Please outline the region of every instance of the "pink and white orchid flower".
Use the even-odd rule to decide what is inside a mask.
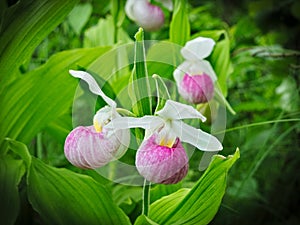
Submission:
[[[149,31],[154,31],[160,29],[164,24],[164,15],[162,10],[159,6],[151,4],[148,0],[127,0],[125,7],[125,11],[127,15],[130,19],[134,21],[140,26],[146,30]],[[172,3],[170,3],[170,1],[163,0],[162,4],[168,8],[172,8]]]
[[[210,38],[199,37],[187,42],[183,48],[181,49],[181,53],[185,60],[184,62],[177,67],[173,74],[178,88],[179,94],[186,100],[191,103],[197,104],[206,102],[212,99],[214,95],[214,84],[217,79],[217,77],[212,67],[208,61],[203,59],[210,55],[213,49],[215,44],[214,40]]]
[[[146,133],[145,138],[138,150],[136,156],[136,165],[137,169],[141,175],[151,182],[168,184],[172,183],[176,183],[183,179],[187,173],[188,169],[188,157],[181,143],[182,142],[186,142],[204,151],[217,151],[222,150],[222,144],[214,136],[188,125],[181,120],[186,119],[190,119],[192,118],[199,119],[204,122],[206,119],[202,114],[190,106],[176,102],[171,100],[167,100],[165,106],[157,112],[155,116],[145,116],[140,118],[126,117],[120,117],[115,119],[108,124],[107,129],[113,132],[118,129],[125,129],[137,127],[146,129]]]
[[[101,96],[108,105],[100,109],[95,115],[93,119],[93,126],[86,126],[88,127],[79,126],[70,132],[65,141],[64,150],[66,158],[75,166],[88,169],[97,168],[105,165],[111,161],[119,158],[125,154],[130,141],[130,134],[129,129],[116,130],[108,134],[106,131],[105,126],[115,119],[121,117],[116,110],[116,103],[102,92],[102,91],[93,77],[89,74],[87,72],[70,70],[70,74],[74,77],[84,80],[89,86],[90,91],[95,94]]]

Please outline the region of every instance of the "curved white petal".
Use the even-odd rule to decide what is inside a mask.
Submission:
[[[207,133],[201,130],[188,125],[181,121],[173,121],[172,125],[173,129],[173,130],[182,142],[186,142],[196,147],[201,150],[206,151],[218,151],[223,149],[222,145],[218,139],[210,134]]]
[[[213,82],[217,81],[217,77],[211,65],[208,61],[204,60],[202,60],[190,61],[186,60],[177,67],[173,74],[175,80],[177,84],[180,84],[183,78],[184,74],[195,75],[201,75],[203,72],[211,77]]]
[[[122,129],[137,128],[142,128],[144,129],[153,131],[157,129],[162,126],[163,126],[164,122],[164,120],[156,116],[145,116],[140,118],[130,117],[119,117],[114,119],[104,127],[105,130],[109,132],[118,130]]]
[[[191,106],[176,102],[172,100],[167,100],[164,107],[155,114],[157,114],[161,117],[167,119],[178,120],[183,119],[198,118],[202,120],[203,123],[206,119],[202,114]]]
[[[211,65],[210,62],[209,62],[206,60],[201,60],[201,61],[197,63],[197,66],[202,69],[202,72],[210,76],[211,77],[213,82],[215,82],[217,79],[217,77],[214,70]]]
[[[135,21],[135,19],[133,7],[135,3],[135,0],[127,0],[126,3],[125,7],[125,11],[127,15],[131,20]]]
[[[69,70],[69,73],[74,77],[79,78],[85,81],[89,86],[90,91],[95,94],[101,96],[105,102],[109,105],[114,108],[116,108],[116,102],[114,101],[104,94],[104,93],[100,88],[95,79],[88,73],[83,71],[79,71]]]
[[[184,72],[180,67],[179,65],[174,71],[173,74],[174,79],[178,87],[179,87],[182,81],[185,74],[185,70]]]
[[[181,49],[181,53],[183,57],[187,60],[196,60],[203,59],[210,55],[212,51],[215,44],[215,42],[214,40],[210,38],[199,37],[197,38],[187,42],[183,48]]]

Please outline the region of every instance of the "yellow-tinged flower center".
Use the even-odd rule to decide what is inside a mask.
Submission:
[[[171,148],[172,148],[172,147],[174,144],[176,140],[176,137],[174,137],[170,139],[166,137],[162,137],[160,140],[159,145],[164,146]]]
[[[96,131],[96,132],[101,133],[102,131],[102,127],[100,123],[96,120],[94,120],[94,127]]]
[[[166,146],[167,147],[172,148],[174,144],[176,141],[177,136],[172,131],[171,121],[167,120],[163,128],[159,131],[158,136],[158,144],[162,146]]]

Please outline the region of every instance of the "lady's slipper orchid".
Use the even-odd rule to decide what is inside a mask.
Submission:
[[[147,0],[128,0],[126,3],[125,7],[125,11],[127,15],[130,19],[134,21],[140,26],[146,30],[149,31],[154,31],[159,29],[163,26],[164,22],[164,16],[163,12],[160,7],[152,4]]]
[[[174,72],[174,78],[176,82],[180,95],[186,100],[191,103],[197,104],[206,102],[212,99],[214,94],[214,83],[217,79],[216,75],[214,71],[209,62],[203,59],[211,54],[215,43],[212,39],[208,38],[199,37],[187,42],[185,46],[181,49],[181,53],[185,60],[182,64],[180,64]]]
[[[119,158],[126,152],[130,139],[130,134],[128,129],[116,130],[108,134],[106,131],[105,126],[115,119],[121,117],[116,110],[116,103],[104,94],[92,76],[86,72],[70,70],[70,74],[76,78],[80,78],[88,83],[90,91],[97,95],[101,96],[108,105],[100,109],[95,115],[93,119],[93,126],[89,126],[85,127],[81,126],[76,128],[70,132],[66,139],[64,149],[66,158],[74,165],[81,168],[97,168],[105,165],[111,161]]]
[[[187,105],[176,102],[171,100],[167,100],[165,106],[161,110],[156,113],[156,116],[145,116],[140,118],[120,117],[112,121],[106,128],[112,132],[115,132],[115,129],[125,129],[139,127],[146,129],[146,133],[145,138],[138,150],[136,156],[136,166],[140,174],[148,180],[152,182],[169,184],[172,183],[176,183],[183,179],[187,173],[188,167],[188,158],[181,143],[181,142],[186,142],[193,145],[199,149],[206,151],[217,151],[222,150],[222,146],[218,139],[207,133],[188,125],[180,120],[194,118],[201,119],[203,122],[207,119],[200,113],[192,107]]]

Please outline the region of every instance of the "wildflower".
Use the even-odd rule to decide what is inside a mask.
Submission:
[[[154,31],[160,29],[164,24],[164,15],[162,9],[158,6],[152,4],[147,0],[128,0],[126,3],[125,7],[125,11],[128,17],[146,30],[149,31]],[[170,6],[167,2],[167,6],[170,7]]]
[[[222,146],[218,139],[207,133],[188,125],[180,120],[194,118],[202,120],[203,122],[207,119],[200,113],[192,107],[187,105],[176,102],[171,100],[167,100],[165,106],[153,116],[146,116],[139,118],[121,117],[114,120],[106,127],[113,132],[115,128],[122,129],[126,129],[136,127],[140,127],[146,129],[146,133],[145,138],[137,151],[136,158],[136,166],[139,173],[151,182],[169,184],[178,182],[184,178],[188,170],[188,157],[181,143],[182,142],[186,142],[204,151],[217,151],[222,150]]]
[[[214,47],[215,43],[212,39],[208,38],[199,37],[187,42],[185,46],[181,49],[181,53],[185,60],[183,63],[178,66],[173,75],[177,85],[179,94],[186,100],[191,103],[198,104],[207,102],[213,98],[214,94],[214,83],[217,79],[214,71],[209,62],[203,59],[210,55]]]
[[[116,130],[108,134],[105,128],[105,126],[115,119],[121,117],[116,110],[116,103],[104,94],[92,76],[86,72],[70,70],[70,74],[75,77],[80,78],[88,83],[90,91],[97,95],[101,96],[108,105],[100,109],[95,115],[93,119],[93,126],[86,126],[88,127],[79,126],[70,132],[65,141],[64,150],[66,158],[74,165],[81,168],[97,168],[105,165],[109,162],[117,159],[124,155],[130,140],[130,134],[128,129]]]

